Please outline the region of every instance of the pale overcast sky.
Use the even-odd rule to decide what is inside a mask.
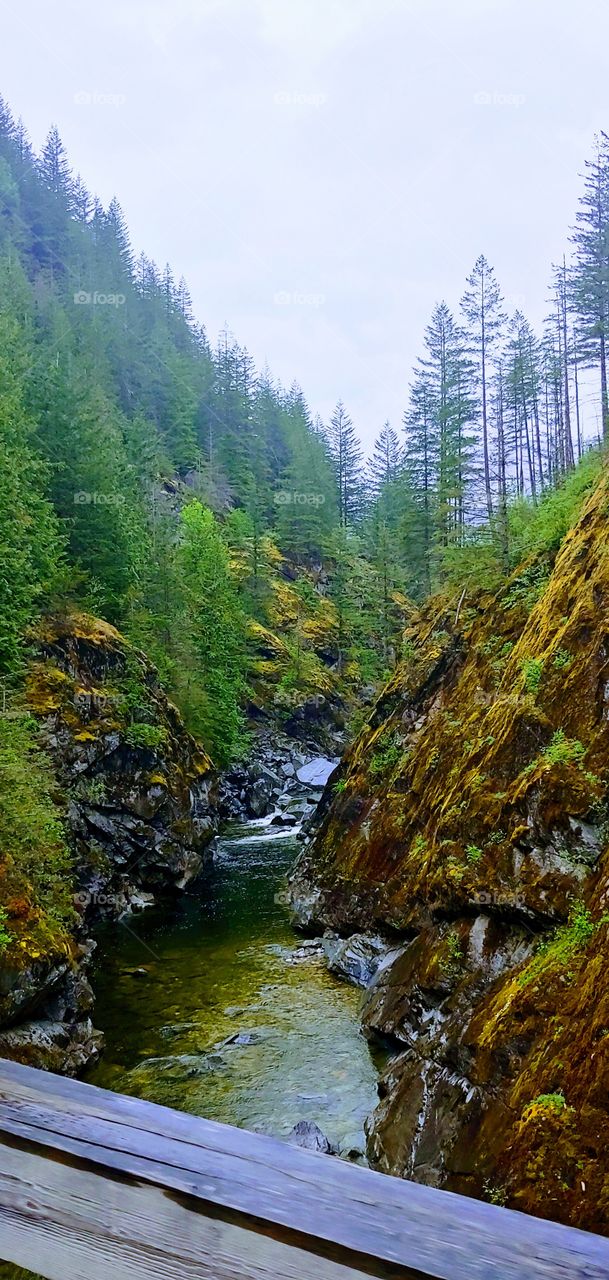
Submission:
[[[3,10],[0,91],[26,123],[38,149],[51,123],[57,124],[75,169],[106,204],[116,193],[128,218],[134,246],[185,277],[212,342],[224,324],[286,385],[299,380],[313,410],[327,418],[341,396],[367,445],[387,417],[399,427],[411,372],[433,304],[443,297],[456,308],[469,270],[482,251],[494,265],[508,301],[538,326],[546,312],[550,262],[562,258],[581,187],[580,176],[596,130],[609,128],[609,4],[601,0],[241,0],[16,0]]]

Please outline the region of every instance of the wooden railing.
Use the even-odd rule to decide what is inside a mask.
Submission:
[[[596,1280],[609,1277],[609,1240],[387,1176],[261,1136],[0,1060],[0,1257],[52,1280],[327,1280],[361,1277],[460,1280]]]

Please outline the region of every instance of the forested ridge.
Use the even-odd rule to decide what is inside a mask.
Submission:
[[[609,434],[605,343],[609,314],[609,140],[602,134],[587,170],[573,236],[573,260],[553,269],[547,328],[539,338],[519,311],[509,320],[492,267],[480,256],[468,278],[458,316],[443,301],[434,307],[405,407],[403,431],[384,423],[367,462],[347,407],[339,400],[328,424],[313,416],[300,387],[282,388],[226,330],[214,346],[193,314],[187,284],[134,250],[117,199],[105,209],[72,171],[56,128],[37,157],[22,124],[0,103],[0,542],[2,550],[0,605],[0,675],[5,716],[0,722],[5,775],[12,779],[3,823],[13,831],[15,805],[25,804],[29,769],[39,768],[40,822],[53,787],[22,698],[24,672],[41,616],[83,611],[110,622],[151,659],[189,727],[220,768],[247,750],[247,721],[262,714],[289,726],[322,706],[342,723],[355,715],[360,691],[377,688],[401,656],[404,624],[431,591],[456,597],[473,584],[498,585],[525,555],[562,537],[601,465],[600,438]],[[133,740],[153,746],[155,729],[135,697],[128,709]],[[599,385],[597,417],[583,412],[582,371]],[[39,838],[27,825],[18,840]]]

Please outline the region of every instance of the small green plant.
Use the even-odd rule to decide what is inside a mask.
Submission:
[[[470,844],[466,846],[466,855],[467,861],[471,864],[476,864],[480,862],[483,856],[483,850],[474,844]]]
[[[534,695],[539,691],[542,682],[544,667],[543,659],[528,658],[523,660],[521,668],[524,678],[525,689],[530,693]]]
[[[483,1185],[483,1190],[485,1198],[487,1202],[501,1207],[505,1206],[507,1199],[507,1192],[504,1186],[492,1184],[487,1179]]]
[[[543,1108],[550,1111],[561,1112],[565,1110],[567,1105],[566,1100],[562,1092],[555,1092],[553,1093],[541,1094],[524,1108],[524,1115],[533,1108]]]
[[[549,570],[543,561],[529,566],[516,578],[512,582],[510,591],[505,600],[505,605],[508,609],[523,605],[528,613],[543,594],[549,580]]]
[[[402,756],[402,752],[398,742],[393,735],[384,741],[373,754],[369,763],[369,772],[374,776],[385,773],[390,773]]]
[[[553,668],[559,671],[566,670],[572,665],[573,657],[569,651],[561,648],[554,657],[552,664]]]
[[[455,884],[460,884],[464,877],[465,873],[465,869],[463,865],[452,853],[447,859],[446,864],[446,873],[450,880]]]
[[[460,937],[455,929],[451,929],[446,936],[445,941],[445,949],[444,954],[440,962],[440,968],[444,976],[451,979],[456,978],[460,973],[464,958]]]
[[[571,960],[585,948],[597,929],[607,921],[605,916],[595,923],[588,908],[580,899],[573,903],[568,922],[557,929],[551,938],[541,943],[534,955],[519,976],[518,982],[521,987],[526,986],[540,977],[548,970],[555,969],[566,971]]]
[[[103,803],[107,798],[107,790],[106,781],[101,777],[87,778],[82,780],[81,789],[85,800],[92,805]]]
[[[440,762],[441,756],[440,750],[438,748],[434,748],[430,755],[429,760],[429,767],[435,770]]]
[[[163,727],[152,725],[145,723],[134,723],[127,728],[125,732],[125,738],[129,745],[134,748],[142,748],[154,750],[163,746],[166,741],[166,731]]]
[[[427,842],[424,836],[420,833],[416,835],[412,844],[411,851],[415,857],[420,857],[427,851]]]
[[[559,729],[555,732],[549,745],[542,754],[542,758],[550,765],[568,763],[581,764],[586,754],[586,749],[580,741],[567,738],[563,730]]]
[[[0,956],[8,947],[12,940],[12,936],[10,932],[6,927],[6,923],[8,919],[8,913],[5,908],[0,906]]]
[[[342,794],[346,790],[347,784],[346,779],[342,778],[335,783],[334,790],[336,794]]]

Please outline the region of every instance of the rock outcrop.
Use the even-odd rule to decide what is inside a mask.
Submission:
[[[73,917],[58,919],[49,907],[43,879],[35,892],[24,871],[0,854],[0,869],[10,942],[0,955],[0,1054],[57,1071],[75,1073],[99,1053],[100,1040],[91,1023],[93,996],[85,975],[93,948],[88,934],[99,918],[119,918],[150,904],[156,897],[194,885],[208,864],[214,829],[214,778],[210,760],[186,730],[178,712],[161,689],[155,668],[110,625],[82,614],[46,620],[39,633],[27,683],[28,708],[40,724],[39,740],[54,770],[56,801],[73,859]]]
[[[609,914],[609,805],[609,478],[605,475],[555,559],[535,559],[523,566],[496,597],[481,593],[466,601],[431,600],[407,634],[407,654],[325,792],[317,830],[294,872],[289,893],[296,919],[307,930],[382,934],[395,951],[390,963],[381,963],[364,999],[364,1031],[394,1050],[368,1130],[370,1162],[387,1171],[593,1229],[609,1232]]]

